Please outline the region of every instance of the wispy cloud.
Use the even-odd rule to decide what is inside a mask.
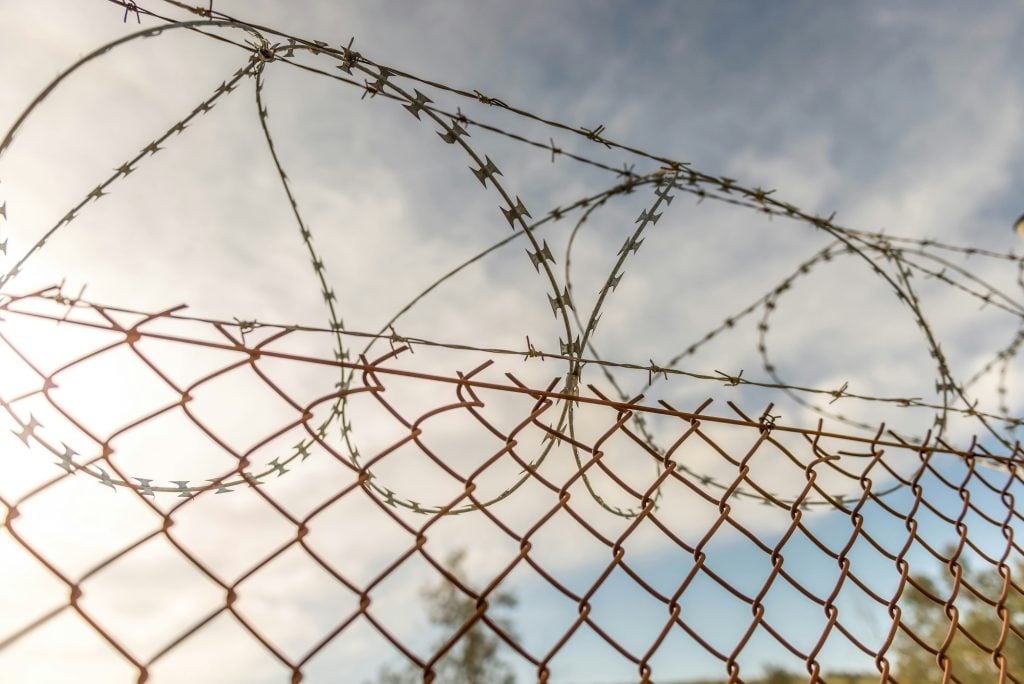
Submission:
[[[348,44],[381,61],[592,130],[603,124],[609,137],[729,176],[847,226],[1009,250],[1020,185],[1024,87],[1015,56],[1023,25],[1009,13],[946,5],[928,11],[846,6],[811,13],[802,5],[697,7],[654,2],[638,13],[607,3],[583,6],[509,3],[336,6],[315,2],[300,10],[217,0],[217,9],[306,36]],[[322,292],[260,130],[251,77],[63,227],[8,288],[22,291],[65,279],[97,301],[153,310],[187,302],[197,314],[328,326]],[[273,63],[264,91],[274,143],[349,330],[375,331],[439,276],[511,233],[497,195],[469,173],[470,159],[393,101]],[[142,660],[224,604],[225,590],[172,547],[169,537],[200,558],[222,583],[240,583],[235,609],[291,657],[298,657],[358,609],[358,597],[296,545],[244,581],[243,573],[295,537],[295,527],[251,490],[199,497],[176,510],[170,530],[141,496],[110,490],[79,474],[27,502],[15,527],[75,580],[96,563],[151,533],[155,536],[85,582],[82,606]],[[208,98],[249,56],[233,47],[182,32],[136,42],[86,66],[39,109],[0,161],[0,202],[8,202],[0,240],[10,239],[3,270],[101,181]],[[627,264],[592,341],[605,358],[655,365],[667,362],[786,278],[830,237],[808,226],[680,193]],[[772,315],[766,338],[774,370],[796,384],[935,401],[935,363],[906,306],[856,256],[843,256],[793,284]],[[462,271],[396,322],[397,333],[484,346],[559,348],[560,324],[522,237]],[[102,42],[139,27],[112,4],[60,2],[0,11],[0,106],[6,126],[54,73]],[[413,549],[424,516],[386,508],[358,488],[314,518],[306,542],[355,585],[366,587],[399,555]],[[473,147],[495,161],[511,194],[520,196],[535,218],[624,178],[469,127]],[[86,678],[127,682],[135,671],[69,611],[0,654],[0,667],[34,681]],[[111,440],[117,462],[133,476],[202,481],[234,467],[233,459],[179,411]],[[172,681],[280,681],[289,676],[235,617],[224,611],[153,667]],[[110,355],[54,393],[102,437],[174,397],[138,363]],[[583,225],[573,245],[572,296],[584,320],[605,285],[619,248],[655,197],[648,186],[610,202]],[[975,301],[932,281],[918,286],[952,368],[966,378],[1014,333],[1008,318],[975,313]],[[193,408],[238,451],[245,451],[294,410],[243,373],[197,391]],[[537,531],[530,556],[582,595],[609,561],[609,547],[563,510]],[[416,589],[438,572],[417,553],[371,591],[372,614],[403,642],[427,652],[429,625]],[[481,514],[442,518],[426,531],[432,556],[483,537],[467,557],[471,578],[492,578],[520,554],[520,544]],[[580,609],[521,561],[506,582],[524,598],[520,614],[533,653],[550,650]],[[65,600],[62,588],[5,533],[0,558],[10,572],[0,629],[18,628],[4,616],[34,617]],[[292,515],[304,516],[357,476],[322,450],[264,489]],[[658,165],[433,89],[439,107],[464,110],[535,140],[647,173]],[[411,445],[381,462],[374,473],[401,497],[438,505],[458,495],[458,483]],[[425,420],[422,444],[466,471],[503,445],[462,409]],[[760,311],[728,327],[680,365],[765,380],[757,347]],[[370,676],[378,662],[400,656],[364,617],[360,617],[307,668],[326,682],[340,670]],[[558,504],[558,490],[578,469],[566,443],[541,468],[555,490],[533,480],[492,510],[521,535]],[[593,603],[602,625],[628,613],[615,637],[627,642],[668,615],[618,570]],[[648,524],[630,537],[625,557],[669,594],[690,569],[658,528]],[[664,489],[659,518],[694,546],[717,524],[721,507],[676,482]],[[636,669],[586,630],[552,666],[566,678],[632,677]],[[61,472],[47,451],[25,446],[5,429],[3,497],[10,500]],[[719,571],[754,594],[771,569],[768,557],[728,523],[718,535]],[[777,394],[676,377],[645,391],[690,410],[709,394],[737,400],[755,414]],[[367,457],[408,434],[379,404],[352,402],[355,442]],[[606,445],[606,464],[624,483],[642,489],[654,475],[653,459],[620,436]],[[934,416],[842,399],[828,408],[861,422],[897,421],[907,433],[927,430]],[[307,400],[331,392],[337,377],[295,364],[266,362],[267,373]],[[739,475],[710,445],[689,443],[686,462],[716,497]],[[792,525],[791,511],[739,500],[731,517],[768,540]],[[776,450],[756,478],[779,497],[798,496],[807,479]],[[419,349],[399,362],[439,374],[468,371],[486,356]],[[572,503],[609,540],[623,534],[631,521],[610,515],[577,482]],[[509,370],[537,385],[565,375],[564,363],[502,358],[492,377]],[[183,377],[222,360],[152,343],[148,349]],[[702,575],[701,597],[683,607],[692,618],[716,601],[732,616],[750,609]],[[440,400],[397,381],[388,397],[408,415],[421,415]],[[557,255],[559,280],[576,214],[537,231]],[[610,411],[580,409],[577,430],[592,443],[615,421]],[[610,506],[638,505],[613,478],[594,472],[593,489]],[[507,459],[480,480],[481,493],[498,494],[522,468]],[[977,260],[968,264],[979,276],[1014,287],[1012,263]],[[86,341],[53,325],[25,343],[40,357],[62,351],[31,340]],[[38,402],[39,420],[69,443],[84,435]],[[743,453],[758,436],[710,427],[727,453]],[[498,425],[524,415],[516,402],[494,398],[488,417]],[[817,414],[779,399],[786,424],[812,424]],[[21,361],[6,356],[0,398],[11,397]],[[329,338],[311,334],[296,351],[330,358]],[[654,437],[669,446],[684,426],[651,418]],[[288,433],[253,453],[266,463],[297,440]],[[628,393],[642,391],[647,373],[613,371]],[[540,452],[542,434],[537,429],[521,442],[524,453]],[[723,621],[709,638],[728,651],[730,633]],[[812,510],[808,520],[835,535],[827,514]],[[857,483],[835,475],[840,494],[858,495]],[[751,650],[754,671],[771,651],[767,642]],[[60,662],[42,657],[55,641],[67,645]],[[182,502],[168,494],[154,503],[161,511]],[[604,382],[592,365],[586,381]],[[710,658],[697,669],[722,669]],[[994,394],[991,378],[978,395]]]

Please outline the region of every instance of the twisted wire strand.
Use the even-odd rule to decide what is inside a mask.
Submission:
[[[753,385],[783,390],[795,403],[854,427],[869,430],[874,427],[848,418],[802,398],[802,394],[827,394],[833,397],[892,402],[898,406],[935,408],[933,439],[941,441],[950,412],[972,416],[1006,448],[1016,448],[988,422],[1001,420],[1016,429],[1022,421],[1011,416],[1004,398],[1008,364],[1021,345],[1016,339],[964,385],[956,384],[908,277],[915,270],[1024,320],[1021,304],[964,268],[929,252],[928,248],[1018,262],[1018,283],[1024,260],[1015,255],[844,228],[827,219],[810,215],[771,196],[773,191],[745,187],[730,179],[696,171],[685,164],[608,140],[598,128],[573,127],[506,105],[503,101],[431,81],[373,61],[347,47],[340,50],[216,13],[204,13],[208,20],[178,23],[133,4],[138,10],[167,22],[167,26],[137,32],[92,52],[56,78],[21,115],[0,145],[1,154],[25,119],[68,75],[89,61],[135,38],[159,36],[166,28],[186,28],[251,51],[248,66],[236,72],[213,95],[121,167],[76,206],[23,255],[0,281],[3,287],[61,227],[70,223],[89,200],[98,200],[113,182],[131,172],[138,162],[162,149],[159,145],[180,132],[220,96],[232,91],[242,77],[255,74],[257,110],[264,135],[314,266],[329,313],[329,326],[335,336],[339,361],[349,356],[341,344],[344,327],[334,308],[335,297],[280,162],[267,123],[268,109],[261,96],[266,66],[279,61],[361,88],[371,98],[381,95],[401,103],[418,120],[422,112],[441,128],[440,137],[462,149],[480,167],[472,170],[485,188],[488,180],[509,209],[501,208],[515,232],[436,280],[388,320],[387,329],[437,287],[470,264],[523,235],[535,251],[526,250],[534,266],[546,276],[552,310],[561,319],[566,337],[557,354],[540,352],[540,357],[562,359],[568,363],[565,388],[571,396],[587,364],[599,366],[622,400],[628,396],[607,370],[612,367],[646,369],[649,373],[648,388],[661,376],[677,372],[674,364],[763,306],[758,345],[764,369],[773,382],[760,383],[716,371],[716,375],[684,373],[692,377],[719,380],[730,386]],[[606,298],[622,278],[625,259],[639,248],[644,229],[658,221],[661,202],[671,203],[670,189],[750,209],[772,216],[784,216],[832,233],[838,246],[864,260],[906,306],[924,334],[930,354],[936,359],[940,405],[913,398],[886,398],[794,385],[781,378],[767,354],[766,335],[778,298],[793,284],[794,275],[674,357],[667,367],[605,362],[597,354],[592,341]],[[550,211],[542,220],[527,224],[528,210],[500,186],[496,164],[476,153],[465,140],[468,125],[500,135],[571,158],[604,169],[627,179],[605,192]],[[641,185],[654,185],[658,198],[652,208],[641,213],[637,230],[626,240],[585,326],[573,306],[570,262],[571,245],[583,221],[617,195],[628,194]],[[525,138],[457,113],[445,112],[418,90],[411,94],[394,83],[397,77],[508,110],[525,118],[581,135],[591,142],[662,163],[664,167],[642,177],[624,165],[622,170]],[[539,241],[533,230],[579,208],[587,208],[567,245],[564,285],[560,285],[551,267],[555,263],[546,242]],[[978,410],[965,391],[995,367],[999,362],[1000,415]],[[338,386],[341,391],[327,421],[316,430],[321,439],[334,419],[340,420],[346,448],[358,463],[358,449],[351,440],[352,426],[345,419],[345,395],[354,375],[343,373]],[[334,58],[346,74],[354,70],[372,79],[361,83],[289,60],[297,52]],[[209,28],[241,29],[255,40],[243,43],[205,31]],[[800,275],[829,260],[839,252],[831,246],[800,267]],[[566,402],[557,426],[574,434],[573,402]],[[638,415],[632,418],[654,454],[662,452]],[[302,457],[313,441],[303,440],[285,462]],[[922,266],[906,255],[918,256],[939,265],[939,272]],[[370,338],[363,354],[383,338],[383,330]],[[271,44],[263,33],[285,38],[289,44]],[[895,265],[893,273],[880,268],[877,256]],[[584,480],[594,499],[605,505],[584,473]],[[414,508],[435,513],[441,509],[413,502]],[[541,464],[554,442],[543,451],[534,466]],[[394,497],[385,486],[376,493]],[[593,358],[583,358],[583,348],[590,349]],[[574,456],[581,467],[580,455],[573,445]],[[193,12],[197,9],[163,0]],[[526,356],[538,353],[531,345]],[[893,247],[895,241],[909,247]],[[438,344],[420,339],[419,344]]]

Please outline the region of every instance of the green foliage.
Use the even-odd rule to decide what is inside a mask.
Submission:
[[[998,681],[998,671],[992,656],[1002,632],[1002,622],[995,605],[1004,588],[1002,578],[994,571],[978,572],[965,567],[959,590],[953,602],[959,612],[958,627],[944,653],[950,660],[953,675],[962,682]],[[477,621],[435,665],[435,684],[514,684],[515,678],[509,665],[500,658],[502,642],[487,626]],[[952,578],[947,571],[939,578],[922,575],[913,575],[900,600],[903,625],[932,650],[938,650],[949,634],[951,622],[943,606],[953,593]],[[439,650],[449,638],[471,620],[476,611],[475,601],[444,579],[421,590],[431,623],[442,634],[433,647]],[[894,676],[902,683],[930,682],[941,680],[941,669],[935,654],[923,647],[901,628],[890,652],[894,665]],[[1020,676],[1024,671],[1024,641],[1009,628],[1001,652],[1006,659],[1008,672]],[[412,684],[424,681],[422,670],[408,664],[403,670],[381,669],[375,684]],[[490,595],[487,616],[509,634],[513,632],[507,618],[495,614],[516,605],[516,597],[506,592]],[[807,681],[807,675],[770,665],[761,677],[751,680],[760,684],[799,684]],[[1012,623],[1022,627],[1020,616],[1024,616],[1024,596],[1011,585],[1008,590],[1005,605]],[[831,684],[859,684],[877,681],[877,675],[833,674],[824,677]],[[460,581],[464,580],[464,552],[456,552],[447,558],[447,566]],[[1015,577],[1024,577],[1023,561],[1012,570]]]
[[[992,568],[983,573],[964,568],[960,588],[952,603],[958,611],[958,626],[945,652],[950,661],[953,675],[963,682],[998,681],[998,670],[992,655],[998,643],[1002,629],[1002,621],[995,606],[1003,589],[1003,579]],[[916,585],[909,583],[899,604],[903,612],[902,622],[929,648],[937,651],[951,632],[951,621],[943,605],[953,594],[952,576],[947,572],[939,579],[923,576],[912,576]],[[940,681],[942,671],[936,655],[928,651],[901,630],[894,644],[896,659],[895,677],[901,682]],[[1000,650],[1006,659],[1008,672],[1021,676],[1024,672],[1024,641],[1008,628],[1005,642]],[[1024,597],[1011,584],[1005,600],[1010,622],[1019,625],[1020,615],[1024,615]],[[1018,563],[1013,572],[1014,577],[1024,576],[1024,563]],[[982,645],[975,644],[965,632]]]
[[[759,678],[745,680],[755,684],[806,684],[810,678],[806,672],[802,673],[794,672],[778,666],[771,665],[766,668],[763,675]],[[878,684],[878,675],[851,673],[826,673],[822,675],[824,681],[830,684]],[[720,684],[724,684],[723,680]]]
[[[764,676],[760,680],[761,684],[794,684],[800,680],[798,675],[791,673],[783,668],[775,666],[771,666],[766,669]]]
[[[434,668],[435,675],[434,684],[514,684],[515,677],[510,668],[498,655],[503,642],[491,629],[478,620],[438,662]],[[423,588],[421,594],[426,602],[431,623],[444,634],[435,644],[435,650],[439,650],[449,638],[471,620],[476,612],[476,602],[450,582],[442,578],[438,583]],[[511,623],[507,618],[495,614],[498,609],[515,607],[517,601],[510,592],[498,592],[490,595],[487,616],[509,635],[514,636]],[[410,664],[399,672],[386,667],[379,672],[377,684],[414,684],[424,681],[423,672]],[[447,558],[446,565],[452,574],[465,584],[463,565],[465,553],[457,550]]]

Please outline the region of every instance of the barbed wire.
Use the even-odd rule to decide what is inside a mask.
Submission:
[[[250,52],[248,66],[238,71],[190,114],[124,164],[61,219],[0,280],[0,287],[20,272],[25,262],[43,247],[58,229],[71,222],[89,201],[99,200],[113,182],[131,172],[145,156],[155,154],[172,135],[180,134],[196,115],[207,112],[219,96],[233,91],[242,77],[255,76],[257,110],[264,136],[315,271],[338,345],[335,353],[341,360],[349,356],[340,341],[344,327],[336,310],[336,297],[325,276],[323,259],[317,253],[275,149],[261,94],[267,65],[281,62],[325,75],[362,90],[362,97],[386,96],[401,103],[418,121],[423,114],[440,127],[439,137],[464,151],[478,167],[471,169],[485,189],[488,181],[504,203],[503,216],[516,232],[437,280],[387,321],[394,341],[394,324],[435,287],[475,260],[522,235],[534,248],[526,251],[536,271],[546,281],[550,308],[561,321],[566,339],[559,341],[559,354],[543,354],[569,362],[564,386],[570,391],[579,383],[585,365],[600,365],[623,401],[628,396],[606,372],[609,367],[638,367],[634,364],[602,362],[591,341],[607,298],[622,278],[626,258],[641,247],[643,230],[660,218],[659,207],[671,203],[670,191],[681,190],[697,197],[751,208],[772,216],[780,215],[809,223],[834,235],[837,242],[800,266],[797,272],[751,305],[726,320],[664,366],[650,360],[648,387],[685,357],[760,308],[764,311],[758,327],[758,350],[771,383],[743,381],[741,373],[691,374],[706,379],[713,376],[729,386],[752,385],[782,390],[799,405],[854,427],[871,430],[870,424],[850,419],[801,397],[805,393],[828,394],[834,401],[849,398],[889,402],[897,406],[935,408],[935,438],[942,437],[948,413],[971,415],[1007,448],[1013,446],[990,425],[989,418],[1018,428],[1021,421],[1006,410],[999,414],[979,410],[953,378],[908,277],[915,270],[1020,318],[1021,305],[965,269],[927,251],[931,247],[950,252],[1023,262],[1015,255],[847,229],[827,219],[812,216],[771,196],[775,192],[748,188],[731,179],[695,171],[686,164],[619,144],[602,136],[603,128],[573,127],[540,117],[472,91],[480,101],[562,130],[577,132],[590,142],[660,162],[665,166],[642,177],[625,164],[618,170],[577,154],[570,157],[627,178],[603,193],[552,210],[540,221],[528,225],[529,211],[499,183],[500,170],[488,156],[477,154],[465,139],[471,126],[540,147],[546,146],[457,113],[453,115],[435,106],[430,97],[415,89],[412,94],[394,84],[400,77],[468,98],[469,91],[430,81],[373,61],[352,49],[352,41],[340,49],[259,27],[227,16],[185,7],[211,19],[170,25],[212,36],[205,28],[238,28],[254,38],[243,43],[213,36]],[[787,384],[767,355],[767,332],[779,298],[797,279],[843,252],[855,255],[869,263],[875,275],[887,282],[908,309],[925,335],[930,354],[936,359],[940,405],[915,397],[873,397],[848,392],[848,383],[830,391]],[[571,252],[573,239],[583,222],[615,196],[628,194],[645,185],[655,186],[657,199],[652,209],[641,212],[638,228],[619,250],[618,258],[585,325],[580,320],[572,300]],[[556,260],[546,241],[539,240],[533,232],[549,220],[557,220],[576,209],[586,209],[566,248],[564,285],[560,285],[551,267]],[[297,52],[334,59],[343,73],[371,76],[361,83],[292,61]],[[4,150],[25,118],[62,79],[80,66],[128,40],[123,39],[83,58],[38,97],[18,120],[0,147]],[[327,422],[319,428],[325,432],[334,420],[340,421],[348,450],[358,455],[341,395]],[[908,255],[920,256],[942,266],[938,272],[907,259]],[[563,405],[564,419],[573,431],[572,403]],[[138,32],[134,37],[155,37],[163,28]],[[261,30],[289,41],[271,44]],[[892,275],[879,265],[879,258],[896,266]],[[1008,358],[999,375],[1003,392]],[[338,386],[343,389],[353,378],[343,375]],[[131,10],[160,17],[136,4]],[[563,152],[550,142],[552,159]],[[661,451],[650,434],[644,435],[651,446]],[[594,359],[584,359],[583,348],[590,348]],[[364,355],[380,337],[380,333],[368,342]],[[964,407],[953,406],[951,395],[962,401]]]
[[[63,71],[30,102],[0,142],[0,160],[40,105],[80,68],[136,40],[184,30],[242,51],[245,62],[197,105],[103,179],[19,255],[0,280],[0,313],[110,334],[107,345],[49,371],[37,366],[0,321],[0,342],[34,375],[34,387],[10,397],[0,382],[0,404],[26,449],[44,451],[62,471],[13,500],[0,495],[12,537],[70,587],[74,609],[146,679],[149,666],[205,623],[195,626],[147,662],[133,655],[76,603],[81,583],[55,568],[14,530],[20,505],[72,476],[86,475],[111,490],[128,489],[163,518],[165,536],[173,514],[155,508],[158,494],[189,500],[244,488],[254,491],[298,529],[297,542],[318,561],[316,551],[302,539],[315,512],[303,519],[285,511],[263,488],[319,451],[345,466],[355,479],[322,506],[362,491],[416,538],[416,545],[364,588],[331,570],[332,576],[361,598],[359,609],[299,662],[290,659],[231,608],[235,590],[180,545],[174,546],[229,594],[225,607],[300,681],[305,663],[360,615],[431,680],[435,663],[476,623],[484,623],[547,681],[550,660],[583,624],[636,666],[643,682],[652,678],[650,660],[671,629],[679,628],[722,664],[732,681],[741,681],[739,655],[758,626],[806,665],[810,681],[821,681],[821,651],[830,634],[839,633],[873,661],[883,681],[894,681],[889,655],[901,635],[932,655],[949,681],[958,681],[949,652],[954,636],[964,636],[990,656],[1002,681],[1021,681],[1007,668],[1006,639],[1024,640],[1008,609],[1009,593],[1023,594],[1007,560],[1024,556],[1013,527],[1024,521],[1012,495],[1024,453],[1015,437],[1024,420],[1009,401],[1011,368],[1024,343],[1024,256],[938,241],[855,229],[787,202],[775,192],[694,168],[691,164],[615,140],[602,124],[572,125],[468,87],[456,86],[373,58],[351,39],[336,46],[227,15],[213,8],[159,0],[200,19],[180,21],[128,0],[109,0],[131,17],[159,22],[92,51]],[[27,265],[55,236],[186,131],[250,79],[262,139],[288,202],[324,307],[325,327],[186,315],[181,307],[142,312],[66,294],[62,285],[26,293],[14,289]],[[495,200],[511,232],[438,276],[373,331],[349,329],[343,321],[345,298],[335,291],[276,140],[265,82],[284,69],[300,70],[383,106],[399,106],[469,162],[472,175]],[[812,227],[830,240],[776,283],[685,345],[667,361],[611,360],[599,351],[597,329],[643,243],[655,231],[674,231],[679,195]],[[894,297],[934,363],[935,399],[854,391],[850,379],[835,388],[788,381],[767,345],[780,305],[801,280],[848,258]],[[403,318],[467,268],[519,240],[525,250],[560,333],[557,340],[530,340],[521,348],[398,334]],[[371,588],[412,553],[420,553],[477,606],[473,617],[431,658],[421,658],[374,620],[369,611]],[[54,392],[57,377],[111,350],[124,350],[146,366],[175,400],[106,434],[94,429]],[[112,440],[170,413],[181,414],[235,464],[214,478],[161,479],[132,475],[116,460]],[[487,614],[487,596],[520,562],[533,568],[560,594],[578,606],[579,618],[546,655],[529,651]],[[520,545],[518,555],[482,593],[469,589],[424,550],[425,530],[441,517],[477,512]],[[597,170],[612,180],[605,189],[534,216],[473,133]],[[951,367],[937,327],[925,312],[921,283],[946,289],[1010,319],[1017,332],[965,381]],[[246,371],[294,413],[247,450],[228,443],[190,405],[196,391],[233,371]],[[531,535],[559,511],[569,514],[613,555],[601,578],[584,594],[570,589],[530,558]],[[593,594],[614,569],[620,569],[669,611],[664,630],[641,654],[620,645],[590,614]],[[646,202],[614,260],[588,313],[577,309],[580,275],[572,254],[579,234],[602,211],[633,194],[646,194]],[[713,415],[711,398],[686,412],[665,401],[644,403],[655,385],[681,377],[730,391],[752,388],[776,391],[819,417],[815,428],[782,422],[771,402],[758,416],[729,401],[730,415]],[[732,649],[717,647],[681,615],[680,601],[696,577],[708,578],[748,606],[755,618]],[[642,523],[654,525],[697,561],[673,594],[658,590],[626,561],[623,543]],[[731,528],[771,559],[772,571],[756,594],[743,593],[705,564],[709,542],[722,527]],[[469,474],[459,472],[422,438],[428,418],[454,412],[497,444]],[[765,618],[765,596],[783,581],[823,610],[829,622],[811,646],[796,645]],[[680,365],[749,320],[765,380],[734,369],[690,370]],[[174,381],[142,344],[150,340],[233,353],[236,359],[188,384]],[[679,486],[717,508],[717,519],[698,543],[685,542],[658,516],[666,485]],[[798,530],[842,570],[827,596],[810,591],[783,565],[782,548]],[[408,444],[457,486],[455,494],[426,501],[384,467],[391,453]],[[840,621],[837,595],[854,584],[893,619],[880,646],[869,646]],[[301,402],[277,385],[260,365],[268,358],[337,374],[332,392]],[[835,410],[838,401],[931,411],[931,428],[924,434],[906,434]],[[513,532],[494,512],[497,505],[530,485],[554,495],[556,503],[524,536]],[[952,623],[945,642],[932,647],[900,614],[908,585],[941,608]],[[777,545],[768,544],[730,515],[740,499],[789,511],[791,523]],[[849,553],[862,538],[898,569],[899,586],[887,597],[853,572]],[[479,353],[489,360],[455,375],[434,374],[400,365],[417,347]],[[999,621],[1000,640],[992,645],[959,620],[955,600],[961,590],[983,600]],[[914,542],[945,564],[954,582],[947,597],[911,577],[907,551]],[[815,506],[850,518],[851,535],[839,552],[821,543],[801,517]],[[412,416],[384,391],[399,380],[421,383],[455,398]],[[767,450],[804,474],[797,491],[779,492],[753,473],[755,454]],[[559,364],[548,385],[528,384],[510,372],[495,380],[491,363],[497,356]],[[618,538],[607,538],[569,504],[576,482],[599,509],[630,522]],[[907,529],[907,542],[894,551],[863,528],[866,506],[876,506]],[[356,421],[352,402],[369,403],[397,427],[395,442],[382,449]],[[626,478],[608,463],[609,440],[618,436],[653,467],[650,477]],[[1003,588],[994,601],[972,583],[961,561],[966,548],[998,572]],[[958,546],[949,553],[933,548],[917,530],[919,509],[955,528]],[[957,259],[1015,266],[1019,292],[1011,294]],[[989,553],[967,535],[968,513],[1000,531],[1006,543],[998,554]],[[949,421],[964,417],[1001,450],[996,454],[975,437],[966,449],[949,443]],[[491,395],[523,401],[512,428],[501,427],[484,413]],[[331,359],[290,351],[283,344],[300,333],[331,341]],[[923,493],[927,478],[937,480],[963,504],[952,515]],[[44,426],[30,407],[39,399],[89,447],[69,443],[60,426]],[[739,456],[711,430],[715,425],[756,435]],[[547,475],[548,459],[564,450],[573,456],[572,474],[561,484]],[[725,476],[681,455],[698,444],[731,469]],[[202,323],[218,340],[156,330],[156,323]],[[300,441],[258,466],[253,461],[266,445],[297,431]],[[576,218],[563,252],[544,238],[553,223]],[[0,640],[0,651],[60,613],[59,607]],[[970,497],[973,488],[997,497],[1005,510],[992,515]],[[483,475],[511,462],[517,470],[486,493]],[[578,416],[590,410],[609,416],[596,437]],[[949,456],[965,469],[962,481],[953,482],[936,460]],[[395,508],[428,518],[419,531],[396,518]],[[445,97],[482,107],[480,116],[437,102]],[[974,389],[994,380],[994,409]],[[887,504],[897,492],[913,500],[908,512]],[[569,136],[586,151],[564,149],[553,136]],[[600,371],[607,387],[587,381],[586,368]],[[825,429],[825,419],[858,431],[850,434]],[[547,136],[513,130],[517,122],[548,132]],[[0,235],[0,254],[6,256],[11,243],[7,233]],[[488,112],[501,112],[506,125],[488,121]],[[0,197],[0,221],[6,221],[8,199]],[[897,461],[891,454],[912,455],[917,462]],[[117,315],[130,314],[135,323],[125,326]]]
[[[451,343],[424,338],[341,329],[247,321],[228,321],[185,315],[181,305],[156,313],[97,304],[79,297],[69,298],[58,285],[25,295],[3,295],[0,312],[28,319],[50,321],[81,328],[122,333],[131,344],[147,338],[239,351],[255,358],[270,354],[263,346],[268,342],[277,342],[292,333],[310,332],[330,335],[334,340],[348,338],[389,342],[393,347],[381,360],[368,365],[365,354],[360,354],[361,363],[350,363],[348,354],[338,354],[336,350],[348,348],[343,341],[337,343],[333,361],[310,357],[282,354],[276,356],[299,362],[334,365],[346,381],[337,383],[336,402],[330,410],[331,420],[342,419],[344,401],[352,390],[351,380],[357,372],[376,371],[380,363],[402,352],[421,347],[486,353],[489,357],[511,356],[542,361],[546,359],[577,362],[644,373],[652,381],[655,374],[665,377],[681,377],[734,387],[745,385],[796,392],[902,405],[910,404],[922,408],[941,409],[941,406],[906,398],[866,396],[833,390],[766,383],[740,376],[732,377],[719,371],[712,374],[695,372],[677,368],[661,368],[546,351],[529,345],[525,350],[477,346],[464,343]],[[205,323],[229,341],[215,346],[196,339],[145,331],[143,325],[159,320]],[[314,436],[297,444],[288,458],[276,458],[267,470],[245,476],[254,480],[282,473],[280,467],[290,465],[295,459],[306,460],[314,441],[325,439],[330,420],[313,429]],[[39,389],[21,394],[7,401],[10,406],[53,388],[52,375],[36,367],[0,329],[0,340],[28,365],[39,378]],[[665,454],[640,414],[633,422],[653,454]],[[921,444],[923,440],[891,434],[899,441],[891,442],[880,441],[877,435],[864,441],[884,446]],[[59,465],[91,474],[106,485],[107,479],[101,471],[91,472],[65,455]],[[142,322],[124,331],[115,321],[114,314],[130,314]],[[551,429],[556,432],[567,432],[571,444],[575,427],[566,419],[567,411]],[[559,392],[544,392],[571,405],[577,389],[563,386]],[[246,343],[246,336],[256,330],[275,331],[254,347]],[[30,305],[34,301],[50,302],[66,307],[63,311],[41,312]],[[173,480],[174,488],[152,488],[147,483],[146,490],[185,493],[194,491],[179,484],[190,480]],[[942,452],[977,455],[977,448],[958,450],[948,446],[928,446]],[[1020,458],[1019,448],[1008,457],[990,455],[991,463],[1011,463]],[[22,435],[33,434],[32,419],[15,418]],[[613,401],[612,405],[633,406],[643,396],[614,400],[600,397],[602,401]],[[77,317],[78,312],[97,311],[102,319],[93,321]],[[439,509],[414,501],[414,509],[435,514]],[[772,429],[802,432],[801,428],[781,425],[772,421]],[[699,479],[706,477],[681,463],[678,468]],[[740,497],[760,498],[754,493],[739,489],[734,493]],[[831,505],[831,501],[808,499],[804,505]],[[243,486],[249,481],[244,478],[217,487]],[[762,425],[762,420],[744,419],[747,425]],[[812,434],[835,436],[819,427]],[[354,450],[353,465],[360,467],[358,450]],[[347,424],[341,435],[346,437],[354,431]],[[129,482],[114,482],[115,486],[136,486]],[[383,489],[380,493],[393,498],[394,493]],[[353,442],[345,440],[345,447],[351,451]],[[188,393],[173,385],[174,392]],[[69,367],[61,367],[57,372],[65,372]],[[857,439],[850,435],[843,435],[844,439]]]

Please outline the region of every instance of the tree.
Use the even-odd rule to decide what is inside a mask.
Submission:
[[[995,606],[1003,588],[1003,580],[996,571],[978,572],[965,567],[962,573],[962,582],[954,603],[959,613],[958,628],[945,652],[950,661],[952,674],[962,682],[998,681],[998,670],[992,656],[1002,629],[1002,621]],[[949,633],[951,622],[944,609],[944,603],[953,591],[952,577],[947,573],[940,579],[919,575],[911,577],[920,589],[909,583],[901,599],[902,621],[918,638],[936,651]],[[895,644],[896,658],[895,676],[902,682],[939,681],[941,670],[937,657],[901,631]],[[1007,671],[1021,677],[1024,673],[1024,641],[1012,629],[1008,629],[1006,639],[1000,651],[1007,661]],[[1024,596],[1010,585],[1005,604],[1010,622],[1014,624],[1024,612]],[[1018,563],[1011,574],[1018,578],[1024,576],[1024,563]]]
[[[806,684],[809,680],[809,675],[805,672],[794,672],[777,665],[768,665],[760,678],[749,680],[752,684]],[[825,672],[821,678],[829,684],[877,684],[879,676],[865,673],[843,672]]]
[[[760,684],[795,684],[806,679],[806,677],[801,678],[797,675],[788,671],[782,667],[773,665],[766,668],[763,676],[760,680]]]
[[[509,665],[498,657],[502,640],[478,620],[438,662],[434,668],[436,684],[514,684],[515,677]],[[438,583],[424,587],[421,593],[426,602],[431,623],[443,631],[444,636],[436,642],[435,649],[439,649],[452,634],[463,627],[476,611],[476,602],[447,579],[441,579]],[[517,601],[510,592],[498,592],[489,596],[488,617],[509,635],[513,635],[511,622],[506,617],[495,615],[492,610],[515,607]],[[423,681],[423,671],[410,664],[399,672],[385,666],[379,673],[378,684],[411,684]],[[445,564],[460,582],[465,582],[463,563],[466,552],[459,550],[449,555]]]

